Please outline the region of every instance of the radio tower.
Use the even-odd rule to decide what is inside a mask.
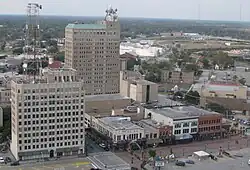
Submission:
[[[28,63],[24,63],[23,66],[24,71],[26,72],[33,67],[36,68],[32,70],[35,78],[36,74],[39,73],[39,68],[41,67],[41,63],[38,61],[40,61],[38,56],[37,58],[37,54],[40,47],[40,30],[39,19],[40,11],[42,8],[42,6],[36,3],[28,3],[27,8],[27,19],[25,28],[26,38],[24,51],[26,59],[30,62],[31,62],[30,66],[32,67],[30,68],[26,68],[28,67]],[[30,56],[33,56],[31,59]]]

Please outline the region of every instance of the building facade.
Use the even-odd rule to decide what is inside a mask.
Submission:
[[[11,85],[11,107],[12,133],[11,150],[14,156],[18,160],[25,160],[61,156],[75,155],[84,153],[85,138],[84,115],[85,111],[84,90],[83,83],[77,79],[77,74],[76,70],[67,68],[55,69],[47,69],[43,69],[43,73],[36,80],[28,78],[24,79],[17,78],[12,80]]]
[[[210,115],[201,115],[198,120],[199,121],[198,125],[198,129],[199,135],[201,139],[217,137],[218,136],[222,136],[223,131],[222,126],[222,115],[220,114],[212,114]]]
[[[189,72],[185,71],[174,71],[162,70],[161,79],[162,82],[177,83],[184,83],[191,84],[193,83],[195,78],[194,73],[193,71]]]
[[[105,117],[103,118],[96,118],[98,119],[93,118],[92,121],[93,121],[92,124],[93,128],[94,128],[101,133],[109,137],[113,140],[113,143],[117,143],[121,141],[129,141],[141,139],[145,136],[144,132],[144,128],[141,127],[131,122],[130,117]]]
[[[186,134],[196,134],[198,131],[198,116],[196,115],[192,115],[185,111],[172,109],[170,108],[162,108],[160,109],[145,109],[145,117],[149,117],[153,120],[164,125],[172,126],[173,128],[172,132],[174,136],[178,138],[181,137]]]
[[[120,72],[120,94],[123,96],[129,97],[135,101],[143,103],[146,103],[159,100],[158,99],[158,85],[155,83],[145,80],[143,75],[142,75],[138,72],[137,72],[125,70]]]
[[[111,94],[119,93],[119,82],[120,60],[120,56],[119,52],[120,46],[120,24],[117,15],[117,11],[111,8],[106,11],[107,12],[106,16],[104,20],[96,24],[82,24],[78,23],[72,24],[68,24],[65,30],[65,65],[72,68],[76,69],[80,78],[83,80],[85,89],[86,91],[86,95]]]

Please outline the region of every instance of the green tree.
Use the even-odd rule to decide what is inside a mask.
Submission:
[[[245,78],[241,78],[240,80],[239,78],[239,83],[243,85],[247,84],[246,83],[246,79]]]
[[[232,57],[230,56],[228,56],[228,54],[221,51],[217,52],[213,57],[212,59],[213,61],[214,66],[216,64],[223,67],[224,68],[228,68],[228,66],[232,66],[234,63],[234,61]]]
[[[206,69],[208,69],[210,67],[209,60],[205,57],[204,57],[201,62],[203,63],[203,67]]]
[[[156,151],[154,150],[149,150],[148,153],[150,157],[151,158],[155,158],[156,154]]]
[[[207,106],[207,108],[211,109],[212,111],[224,114],[226,113],[227,109],[223,106],[216,103],[209,103]]]
[[[200,96],[198,92],[196,91],[189,91],[185,96],[185,101],[191,104],[198,105],[200,102]]]

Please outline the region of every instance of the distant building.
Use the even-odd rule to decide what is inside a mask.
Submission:
[[[79,77],[83,80],[86,92],[86,95],[113,94],[119,93],[119,84],[120,58],[120,25],[116,10],[111,9],[106,10],[106,16],[104,20],[96,24],[86,24],[80,23],[68,24],[65,29],[65,65],[72,68],[76,69]]]
[[[203,86],[201,91],[201,95],[204,97],[211,97],[228,98],[243,99],[247,99],[247,93],[248,89],[247,86],[243,86],[238,84],[234,84],[230,83],[231,84],[225,83],[220,83],[214,82],[216,83],[211,82],[204,85]]]
[[[120,72],[120,93],[122,96],[126,96],[129,97],[135,101],[143,103],[146,103],[159,100],[158,99],[158,85],[155,83],[145,80],[143,74],[142,76],[139,72],[135,72],[126,70]]]
[[[181,83],[192,84],[193,83],[195,78],[194,73],[193,71],[189,72],[181,71],[174,71],[162,70],[161,77],[161,82],[175,83],[178,84],[176,83]]]

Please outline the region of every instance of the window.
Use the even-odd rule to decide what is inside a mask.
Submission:
[[[189,123],[188,122],[184,122],[186,123],[183,123],[183,127],[189,127]]]
[[[181,130],[175,130],[174,132],[175,136],[177,134],[181,134]]]
[[[181,128],[181,123],[177,123],[176,125],[175,123],[175,128]]]
[[[197,126],[197,122],[193,122],[192,121],[191,126]]]
[[[189,133],[189,129],[183,129],[183,133]]]
[[[191,133],[197,132],[197,128],[191,128]]]

